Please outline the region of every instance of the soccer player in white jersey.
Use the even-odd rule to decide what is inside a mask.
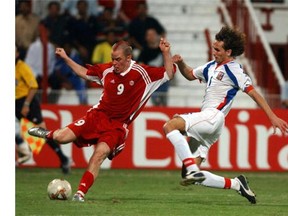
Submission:
[[[224,26],[216,35],[213,44],[213,52],[214,60],[194,69],[186,64],[180,55],[174,55],[173,60],[177,65],[182,75],[189,81],[197,79],[206,84],[205,96],[203,102],[200,112],[176,115],[172,119],[165,123],[163,128],[166,136],[173,145],[178,156],[183,163],[181,184],[184,186],[192,184],[198,184],[210,187],[217,188],[233,189],[246,198],[252,203],[256,204],[256,196],[249,187],[247,180],[244,175],[231,179],[219,176],[207,171],[200,171],[199,166],[205,159],[212,144],[217,141],[224,127],[225,117],[230,110],[233,101],[238,90],[245,92],[262,108],[271,122],[275,134],[276,128],[280,129],[282,133],[288,132],[288,123],[277,117],[273,112],[265,100],[254,88],[251,80],[249,76],[245,74],[240,64],[235,61],[235,58],[244,52],[245,35],[236,29],[231,28]],[[188,143],[184,135],[191,137],[192,142]],[[196,150],[192,152],[189,147],[196,148]]]
[[[87,111],[86,115],[63,128],[55,130],[49,131],[42,128],[32,128],[28,131],[30,135],[56,141],[60,144],[64,144],[72,142],[79,147],[94,145],[94,151],[89,161],[88,166],[79,183],[77,192],[73,197],[72,201],[84,202],[84,196],[97,178],[101,163],[108,157],[111,161],[124,147],[128,132],[127,128],[133,120],[137,117],[152,94],[159,86],[173,78],[176,70],[176,64],[174,67],[170,50],[170,46],[169,42],[162,38],[159,44],[164,60],[164,67],[153,67],[145,65],[141,65],[132,60],[132,47],[125,41],[119,41],[112,46],[112,62],[104,64],[88,65],[87,68],[80,65],[67,56],[63,48],[56,48],[56,54],[63,58],[76,74],[87,80],[94,81],[103,86],[103,92],[101,98],[97,104]]]

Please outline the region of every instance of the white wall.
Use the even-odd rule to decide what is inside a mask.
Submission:
[[[266,23],[267,15],[261,11],[262,6],[263,7],[268,8],[273,8],[274,10],[270,15],[270,22],[273,26],[273,30],[271,31],[266,31],[264,30],[266,36],[269,43],[285,44],[288,43],[288,0],[284,0],[286,1],[282,4],[283,3],[272,3],[268,4],[260,3],[253,3],[253,7],[255,8],[256,14],[261,24],[265,24]]]

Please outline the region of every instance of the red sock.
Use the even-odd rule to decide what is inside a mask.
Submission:
[[[231,179],[227,178],[224,178],[225,182],[224,189],[230,189],[231,187]]]
[[[94,181],[94,176],[91,172],[87,171],[83,174],[83,175],[79,185],[78,188],[78,190],[82,191],[85,195],[86,194],[90,187],[93,185]]]
[[[186,168],[192,165],[196,164],[195,161],[195,159],[193,158],[187,158],[183,160],[183,163]]]
[[[183,160],[183,163],[186,168],[187,172],[195,171],[199,170],[198,166],[196,165],[195,160],[194,158],[187,158]]]

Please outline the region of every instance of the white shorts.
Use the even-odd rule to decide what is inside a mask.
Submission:
[[[221,133],[224,126],[225,121],[225,117],[223,113],[218,110],[213,108],[209,108],[199,112],[178,115],[185,120],[185,129],[187,137],[192,137],[198,141],[199,145],[195,152],[192,152],[193,156],[197,157],[206,158],[208,153],[208,151],[212,144],[217,141]]]

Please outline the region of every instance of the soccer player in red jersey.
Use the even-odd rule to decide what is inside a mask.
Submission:
[[[128,126],[138,115],[141,111],[153,92],[161,85],[173,78],[176,70],[176,66],[174,66],[170,52],[170,46],[169,42],[162,38],[159,44],[164,60],[164,67],[154,67],[137,64],[132,58],[132,47],[125,41],[119,41],[113,45],[111,54],[112,62],[104,64],[87,65],[87,68],[80,65],[67,56],[63,48],[56,48],[56,54],[65,60],[68,66],[70,66],[77,75],[87,80],[94,81],[103,86],[103,92],[99,102],[87,111],[86,115],[63,128],[50,131],[37,127],[29,129],[30,135],[44,138],[48,140],[53,140],[61,144],[73,142],[79,147],[94,145],[94,151],[89,161],[88,166],[80,181],[77,191],[72,200],[75,201],[84,202],[84,197],[94,182],[98,175],[101,163],[108,157],[111,161],[125,147],[125,140],[128,134]]]

